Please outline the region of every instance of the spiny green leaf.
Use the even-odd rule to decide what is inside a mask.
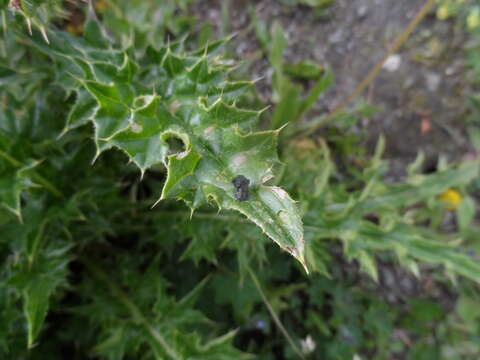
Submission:
[[[273,177],[273,167],[278,162],[276,152],[278,131],[254,132],[253,128],[258,120],[260,112],[240,109],[235,106],[234,98],[250,83],[245,82],[229,83],[226,78],[228,67],[217,57],[209,53],[209,49],[204,49],[199,56],[188,54],[171,46],[158,50],[151,50],[148,57],[152,62],[141,67],[122,51],[113,49],[103,41],[96,41],[90,36],[75,40],[65,33],[52,33],[52,50],[38,40],[34,40],[38,48],[57,59],[67,59],[78,66],[72,76],[77,81],[71,84],[80,87],[78,100],[65,127],[72,128],[89,120],[94,124],[97,155],[110,148],[117,147],[126,153],[142,172],[154,165],[164,164],[169,172],[160,198],[175,198],[184,200],[193,210],[209,202],[214,202],[222,209],[234,209],[245,215],[258,226],[283,249],[291,254],[305,266],[303,233],[301,220],[294,202],[285,191],[277,187],[268,187],[265,183]],[[250,198],[243,202],[235,198],[235,189],[232,180],[239,175],[245,176],[250,182]],[[170,148],[169,142],[172,138],[183,142],[183,148],[180,152]],[[71,72],[71,68],[60,61],[58,70]],[[83,92],[85,89],[96,101],[95,106]]]
[[[70,246],[56,242],[51,248],[46,245],[47,240],[54,241],[58,239],[48,239],[43,229],[46,220],[31,219],[34,221],[22,226],[28,228],[22,233],[18,232],[17,236],[19,235],[24,238],[25,247],[24,254],[15,265],[14,271],[8,280],[8,284],[16,289],[23,297],[23,310],[28,326],[28,347],[33,346],[39,334],[45,320],[50,304],[50,298],[57,288],[65,282],[67,273],[66,269],[70,259],[68,252]],[[33,213],[26,211],[26,220],[30,220],[30,215],[37,218],[36,209]],[[37,228],[38,222],[41,228]],[[41,214],[45,217],[48,215]]]
[[[184,178],[193,174],[201,157],[191,146],[191,145],[188,141],[188,135],[182,136],[180,134],[176,134],[185,140],[187,149],[182,152],[168,156],[168,172],[166,181],[163,187],[161,198],[162,199],[168,198],[171,190]]]
[[[98,109],[97,104],[94,98],[86,91],[82,89],[77,91],[75,103],[72,107],[68,115],[65,127],[62,133],[66,133],[68,131],[83,125],[90,121],[92,117]]]
[[[378,272],[376,264],[374,258],[365,251],[361,251],[356,257],[358,260],[363,271],[364,271],[374,279],[374,280],[378,282]]]
[[[32,169],[40,163],[37,161],[30,161],[30,163],[15,169],[15,168],[5,171],[0,177],[0,204],[20,218],[21,218],[21,211],[20,198],[22,191],[23,191],[35,185],[31,178],[32,174]]]
[[[405,206],[413,204],[419,201],[428,199],[430,197],[438,195],[446,189],[468,183],[478,176],[480,165],[478,161],[464,162],[459,167],[445,170],[429,175],[419,175],[413,184],[403,184],[390,186],[384,195],[380,195],[366,201],[358,205],[360,209],[367,209],[370,211],[386,208]]]
[[[454,245],[433,240],[434,236],[430,231],[405,224],[398,224],[389,231],[385,231],[376,225],[365,221],[350,221],[337,224],[334,230],[322,229],[321,236],[339,238],[343,240],[346,247],[346,252],[352,257],[363,257],[362,253],[383,250],[390,250],[395,252],[403,263],[407,260],[412,259],[444,265],[448,271],[464,276],[480,283],[480,263],[473,257],[464,253]],[[371,264],[365,263],[367,272],[371,273],[372,269]]]
[[[49,297],[51,294],[52,290],[49,284],[45,281],[38,281],[31,284],[24,292],[24,310],[28,324],[28,347],[32,346],[41,329],[46,316],[49,304]]]
[[[65,12],[62,6],[60,0],[3,0],[0,7],[5,7],[8,2],[9,8],[12,12],[20,13],[24,17],[28,31],[31,35],[33,31],[33,24],[40,31],[45,42],[49,43],[49,40],[46,31],[46,26],[50,21],[56,17],[60,17],[65,16]]]

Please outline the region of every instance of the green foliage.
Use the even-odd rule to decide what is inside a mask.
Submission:
[[[336,0],[280,0],[283,4],[291,6],[301,4],[301,5],[305,5],[316,8],[322,8],[327,6],[333,3]]]
[[[0,4],[0,10],[2,13],[2,18],[3,26],[6,27],[8,23],[5,23],[7,15],[6,10],[8,9],[12,12],[21,16],[25,21],[28,33],[31,35],[33,33],[34,29],[38,31],[42,34],[44,40],[48,43],[49,39],[46,31],[46,27],[52,20],[66,16],[61,0],[3,0]]]
[[[437,13],[437,18],[441,20],[447,19],[451,17],[458,17],[463,20],[465,20],[466,26],[469,31],[476,32],[480,29],[480,8],[476,1],[468,0],[461,1],[455,0],[437,0],[438,4]]]
[[[164,164],[167,168],[167,176],[160,199],[175,198],[184,200],[193,211],[209,201],[215,202],[220,209],[234,209],[245,215],[259,226],[269,237],[303,263],[303,229],[294,202],[283,189],[265,185],[273,176],[272,169],[277,161],[276,150],[278,131],[252,132],[260,112],[238,109],[235,105],[235,99],[250,82],[227,82],[222,75],[229,69],[222,59],[210,54],[220,43],[212,44],[189,55],[185,55],[181,41],[159,49],[147,48],[147,58],[142,64],[142,69],[129,56],[135,49],[113,50],[104,31],[92,17],[85,26],[85,41],[61,33],[52,35],[51,46],[37,40],[36,45],[48,54],[53,53],[60,66],[56,71],[60,83],[71,91],[76,91],[78,100],[72,109],[65,131],[91,120],[95,128],[94,139],[97,149],[96,158],[102,152],[113,147],[121,148],[139,168],[142,174],[154,165]],[[240,173],[250,180],[250,200],[242,202],[235,199],[232,181]],[[171,149],[169,143],[172,139],[181,142],[181,149]]]
[[[305,166],[301,174],[308,173],[315,175],[298,177],[292,174],[286,175],[284,181],[300,191],[297,195],[301,200],[307,234],[307,242],[312,248],[307,250],[307,264],[312,268],[322,272],[324,267],[316,265],[315,246],[322,239],[340,239],[344,245],[346,257],[356,259],[364,270],[374,278],[378,278],[373,252],[389,250],[397,255],[399,262],[415,273],[419,274],[416,260],[438,263],[443,263],[450,272],[469,277],[476,282],[480,279],[480,267],[476,259],[457,251],[454,244],[448,242],[448,237],[442,241],[438,241],[439,234],[435,234],[431,229],[415,226],[433,217],[433,212],[423,208],[412,208],[415,204],[433,202],[439,208],[435,197],[447,189],[468,184],[478,176],[479,166],[478,162],[463,164],[457,168],[452,168],[430,175],[412,174],[406,183],[388,185],[380,179],[387,169],[386,163],[380,160],[383,145],[381,140],[376,154],[360,175],[356,177],[351,185],[345,178],[340,184],[327,186],[330,178],[340,177],[330,157],[330,152],[324,143],[320,148],[311,141],[296,142],[288,151],[290,163]],[[361,186],[357,192],[346,192],[345,187]]]
[[[269,51],[269,59],[274,71],[273,88],[274,92],[273,99],[277,105],[271,121],[273,127],[277,127],[282,126],[288,123],[295,123],[301,120],[304,114],[314,106],[320,96],[331,84],[333,80],[333,76],[330,70],[325,71],[318,65],[310,62],[306,62],[298,64],[284,64],[283,54],[287,44],[283,31],[279,23],[273,23],[272,30],[271,48]],[[304,96],[302,86],[294,82],[291,76],[295,77],[317,79],[308,94]]]
[[[478,175],[478,160],[454,165],[440,161],[437,173],[422,174],[420,157],[409,169],[404,183],[387,184],[388,161],[382,160],[384,144],[381,139],[372,158],[361,148],[347,126],[356,120],[345,113],[319,137],[296,137],[298,125],[333,79],[330,71],[308,61],[286,65],[282,55],[287,44],[279,25],[274,25],[268,53],[274,72],[275,107],[269,130],[257,130],[260,111],[251,109],[242,94],[254,92],[252,81],[231,81],[232,62],[222,56],[224,41],[204,41],[184,36],[194,18],[183,13],[190,1],[106,1],[103,7],[75,9],[87,18],[81,38],[51,27],[47,43],[41,33],[25,33],[23,19],[8,15],[8,32],[1,35],[5,50],[0,60],[0,314],[0,359],[63,359],[66,353],[75,358],[116,359],[267,359],[296,357],[346,359],[364,355],[377,360],[408,353],[409,358],[478,358],[478,285],[480,269],[474,245],[476,203],[468,195]],[[397,263],[420,278],[428,270],[447,288],[444,273],[459,284],[460,299],[451,313],[426,296],[412,299],[395,288],[403,307],[382,299],[379,293],[386,273],[385,263],[394,268]],[[238,201],[232,181],[239,174],[250,179],[249,199]],[[461,203],[454,210],[443,207],[437,197],[450,188],[462,195]],[[440,228],[443,218],[455,215],[459,231],[445,234]],[[269,243],[271,238],[312,272],[307,277],[299,264]],[[306,95],[296,79],[307,80],[312,90]]]
[[[129,43],[134,38],[136,48],[145,47],[151,44],[159,44],[158,39],[164,39],[172,35],[176,37],[180,37],[190,30],[195,23],[195,18],[188,15],[185,11],[192,0],[179,0],[163,1],[161,5],[161,11],[158,11],[159,7],[158,1],[148,0],[103,0],[95,2],[95,8],[99,14],[103,16],[103,22],[110,31],[115,34],[122,44]]]

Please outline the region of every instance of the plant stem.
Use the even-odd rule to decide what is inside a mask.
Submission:
[[[48,190],[54,195],[61,198],[64,198],[63,194],[58,190],[55,187],[55,186],[42,176],[38,174],[35,170],[32,174],[33,179],[41,185],[46,189]]]
[[[304,135],[308,135],[317,130],[317,129],[340,113],[347,105],[367,88],[375,78],[379,74],[388,58],[397,52],[402,46],[420,23],[425,17],[435,4],[436,0],[427,0],[423,7],[420,10],[412,21],[408,25],[404,31],[396,38],[393,44],[389,49],[384,57],[379,61],[365,78],[355,88],[352,93],[339,104],[325,117],[323,121],[314,123],[309,127]]]
[[[152,326],[137,306],[133,303],[125,292],[111,280],[105,272],[86,257],[81,257],[82,262],[84,263],[90,272],[100,280],[104,282],[109,286],[110,290],[118,299],[130,312],[134,320],[144,326],[152,338],[157,341],[170,358],[177,360],[181,359],[166,341],[162,335]]]
[[[252,279],[266,306],[275,323],[284,336],[290,344],[294,350],[301,359],[306,359],[302,353],[281,322],[265,295],[257,278],[249,266],[248,270]]]
[[[21,167],[22,165],[23,164],[12,157],[7,153],[3,151],[0,150],[0,157],[1,157],[8,161],[12,166],[17,167]]]

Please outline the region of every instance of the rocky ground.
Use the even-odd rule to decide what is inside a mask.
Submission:
[[[369,145],[373,144],[381,133],[387,138],[387,154],[394,168],[402,169],[422,150],[433,162],[441,153],[451,159],[461,159],[471,151],[464,129],[465,100],[468,87],[465,80],[464,47],[467,38],[462,28],[453,22],[438,21],[433,13],[426,18],[401,50],[390,58],[383,70],[362,96],[367,102],[381,108],[372,118],[361,120],[361,130],[367,130]],[[239,33],[234,42],[236,55],[241,59],[248,59],[259,47],[254,31],[247,31],[253,11],[267,26],[278,20],[282,25],[290,45],[286,52],[286,61],[293,63],[308,59],[332,68],[336,79],[335,84],[321,99],[316,106],[317,113],[333,107],[343,100],[385,54],[397,35],[401,33],[423,5],[424,0],[337,0],[320,15],[307,6],[285,6],[278,0],[212,0],[194,2],[194,12],[214,26],[218,34],[228,26],[228,31]],[[252,78],[264,78],[258,84],[259,89],[268,102],[271,86],[271,72],[267,59],[261,58],[254,60]]]

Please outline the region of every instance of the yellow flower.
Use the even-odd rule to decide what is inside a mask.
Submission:
[[[104,0],[100,0],[95,2],[95,9],[99,12],[101,13],[102,12],[106,9],[107,5],[107,4]]]
[[[447,6],[440,6],[437,10],[437,18],[440,20],[444,20],[448,18],[450,14]]]
[[[480,8],[474,8],[476,9],[472,10],[467,18],[467,25],[469,30],[473,30],[479,26],[480,24]]]
[[[65,28],[66,31],[72,34],[77,36],[82,34],[83,30],[83,26],[81,24],[79,25],[67,24]]]
[[[458,206],[461,203],[462,199],[462,195],[456,190],[452,189],[448,189],[442,193],[438,198],[439,201],[442,202],[447,210],[456,210]]]

